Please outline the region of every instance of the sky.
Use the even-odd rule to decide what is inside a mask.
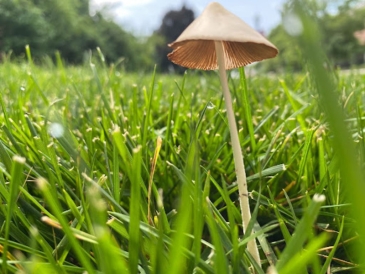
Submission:
[[[149,35],[159,28],[163,17],[169,10],[180,10],[183,5],[195,11],[195,17],[199,16],[206,6],[213,1],[209,0],[177,0],[173,1],[169,0],[91,0],[91,12],[98,10],[103,10],[108,16],[112,18],[125,29],[132,32],[137,36],[142,36]],[[220,4],[243,20],[251,26],[267,34],[273,28],[281,22],[280,9],[285,0],[230,0],[222,1],[217,0]]]

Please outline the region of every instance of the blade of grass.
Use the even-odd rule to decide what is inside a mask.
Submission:
[[[251,144],[252,150],[254,153],[256,150],[256,139],[254,133],[254,127],[252,121],[251,106],[249,102],[248,97],[247,79],[246,79],[244,67],[240,67],[242,68],[239,68],[240,80],[240,88],[242,91],[244,115],[250,137]]]
[[[328,269],[328,268],[331,263],[341,239],[344,229],[345,220],[344,216],[342,216],[342,220],[339,232],[338,233],[336,240],[331,250],[331,251],[322,267],[321,272],[319,273],[326,274]]]
[[[62,216],[61,206],[57,198],[58,197],[53,197],[52,193],[49,189],[48,182],[42,178],[38,178],[37,183],[39,188],[42,192],[50,208],[57,219],[60,223],[70,243],[70,244],[83,267],[90,273],[95,273],[94,269],[89,260],[86,256],[82,247],[79,242],[77,242],[69,226],[67,221],[63,215]]]
[[[133,162],[132,160],[133,171],[131,179],[131,187],[130,210],[130,215],[134,217],[130,220],[129,233],[130,237],[129,242],[129,247],[128,247],[130,259],[129,260],[129,265],[130,273],[137,273],[138,269],[138,265],[140,248],[140,232],[139,227],[140,223],[141,207],[140,198],[141,200],[141,176],[140,178],[141,170],[141,158],[142,148],[140,147],[133,151]]]
[[[157,68],[155,65],[154,70],[152,76],[151,84],[150,85],[149,96],[150,97],[146,98],[146,115],[144,119],[143,126],[143,130],[142,141],[143,147],[145,147],[147,143],[146,144],[148,133],[148,131],[150,123],[150,118],[152,106],[153,96],[155,87],[156,69]]]
[[[19,187],[24,180],[23,169],[25,162],[25,158],[18,156],[14,156],[12,159],[12,166],[11,173],[9,194],[7,202],[7,213],[5,217],[6,218],[5,223],[5,243],[3,248],[2,257],[2,270],[4,274],[8,273],[7,272],[7,265],[8,245],[7,241],[9,240],[10,230],[11,218],[12,220],[14,210],[17,206],[16,205],[16,201],[19,194]]]
[[[312,229],[313,224],[317,217],[322,203],[325,201],[325,196],[315,194],[311,202],[305,212],[302,218],[299,222],[286,247],[281,255],[276,268],[279,272],[286,267],[286,266],[291,260],[294,255],[301,252],[304,243],[313,232]],[[327,241],[327,238],[323,239]]]
[[[291,255],[291,257],[289,261],[285,264],[283,268],[278,269],[279,273],[282,274],[303,273],[307,273],[307,271],[300,272],[299,273],[300,269],[305,269],[308,264],[318,256],[317,253],[318,249],[320,248],[328,241],[329,237],[327,233],[322,233],[322,234],[314,238],[306,245],[302,251],[295,254],[296,255]]]
[[[229,273],[227,260],[226,255],[224,251],[220,235],[218,231],[217,224],[214,219],[211,208],[211,204],[209,199],[207,196],[206,201],[206,203],[204,207],[206,216],[207,223],[208,225],[214,246],[214,262],[213,264],[215,269],[215,273]]]

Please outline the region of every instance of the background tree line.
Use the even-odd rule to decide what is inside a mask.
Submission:
[[[89,15],[89,0],[0,0],[0,53],[8,53],[11,51],[13,56],[20,56],[24,54],[24,46],[29,43],[34,59],[41,58],[46,55],[54,55],[55,51],[59,51],[62,57],[68,62],[74,64],[82,63],[86,51],[95,49],[100,46],[108,62],[114,62],[121,58],[125,58],[125,63],[128,68],[132,70],[136,70],[147,65],[152,67],[154,62],[149,55],[150,51],[144,48],[144,44],[140,42],[138,38],[125,31],[118,25],[112,21],[105,19],[102,14],[98,13],[93,16]]]
[[[59,51],[61,55],[68,63],[77,64],[84,61],[84,53],[99,46],[108,62],[116,62],[119,58],[124,58],[123,64],[129,70],[151,70],[156,63],[160,71],[180,70],[167,60],[166,55],[171,50],[166,46],[169,42],[174,41],[179,35],[195,18],[193,10],[183,6],[180,10],[167,12],[161,22],[161,26],[149,37],[136,37],[112,21],[108,20],[100,13],[90,16],[89,11],[89,0],[0,0],[0,53],[7,53],[12,52],[13,56],[24,56],[24,46],[29,43],[34,59],[40,59],[44,56],[53,56],[55,51]],[[336,6],[336,12],[330,4],[334,1],[311,1],[313,12],[317,13],[323,36],[323,46],[332,62],[336,65],[344,67],[364,62],[365,46],[361,46],[352,34],[356,31],[365,28],[365,7],[358,4],[357,0],[346,0]],[[277,70],[281,68],[300,70],[302,65],[301,59],[292,37],[287,32],[281,23],[266,36],[280,49],[279,57],[260,64],[261,68],[267,70]],[[283,17],[290,12],[291,8],[290,0],[282,8]]]
[[[365,45],[361,45],[355,37],[354,32],[360,30],[365,29],[365,6],[363,1],[351,0],[336,1],[330,0],[324,0],[320,1],[310,1],[311,12],[316,14],[318,25],[322,34],[322,45],[330,61],[335,67],[348,68],[354,65],[360,65],[365,63]],[[296,43],[297,40],[288,33],[285,29],[285,25],[280,24],[269,33],[268,38],[273,43],[279,48],[280,52],[277,58],[272,59],[262,63],[263,69],[277,71],[278,69],[292,70],[297,71],[302,69],[303,64],[301,56]],[[283,18],[292,12],[291,1],[289,1],[282,7],[282,16]]]

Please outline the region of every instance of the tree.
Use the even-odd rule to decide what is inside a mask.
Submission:
[[[282,24],[280,24],[271,31],[268,38],[279,50],[279,55],[275,58],[266,61],[259,64],[259,66],[265,70],[269,71],[273,71],[284,70],[289,72],[292,71],[297,71],[301,70],[302,66],[302,62],[301,53],[296,43],[295,39],[287,33]]]
[[[144,69],[152,67],[151,62],[146,62],[152,59],[150,50],[144,51],[142,47],[144,45],[138,39],[131,34],[125,31],[118,25],[112,21],[105,19],[101,13],[98,13],[92,17],[89,14],[89,0],[0,0],[0,52],[4,52],[13,51],[14,55],[18,56],[24,53],[24,48],[26,44],[30,45],[33,57],[37,60],[44,55],[53,55],[55,51],[59,51],[61,55],[67,62],[75,64],[80,63],[83,61],[85,51],[94,50],[99,46],[102,50],[108,62],[114,62],[121,58],[125,58],[125,67],[129,69]]]
[[[334,63],[338,65],[347,67],[353,64],[357,64],[363,61],[364,47],[358,43],[353,33],[364,28],[365,20],[365,8],[355,8],[343,10],[335,15],[328,15],[323,19],[324,39],[325,43],[324,44],[327,54]]]
[[[78,7],[79,14],[81,14],[85,16],[88,16],[89,14],[90,7],[89,6],[89,0],[80,0]]]
[[[322,34],[322,45],[329,59],[334,66],[348,67],[354,64],[358,64],[363,61],[364,47],[360,45],[354,36],[355,31],[363,29],[365,25],[365,6],[359,6],[357,0],[338,1],[338,3],[331,1],[321,0],[323,1],[308,1],[306,12],[310,13],[312,17],[318,19],[318,25]],[[296,44],[297,40],[286,32],[282,24],[272,30],[268,37],[279,49],[280,53],[278,57],[263,64],[264,68],[268,70],[277,70],[277,68],[300,70],[302,66],[301,58],[301,54]],[[289,14],[293,14],[292,5],[292,1],[288,1],[283,7],[282,17],[284,18]],[[335,13],[332,12],[337,9]]]
[[[164,71],[168,71],[172,67],[178,71],[183,70],[179,67],[174,65],[166,58],[167,54],[172,51],[166,44],[172,42],[178,38],[178,37],[193,20],[194,22],[195,16],[193,10],[186,8],[185,5],[178,11],[172,10],[166,13],[163,19],[160,27],[155,34],[161,36],[161,40],[156,49],[156,60],[160,70]]]
[[[97,44],[101,49],[105,57],[107,62],[114,62],[120,58],[124,58],[124,64],[127,69],[132,70],[137,70],[141,71],[146,69],[150,69],[153,67],[152,60],[151,52],[144,48],[145,47],[145,43],[139,41],[136,37],[120,28],[115,22],[106,19],[98,12],[93,18],[93,28],[89,28],[90,35],[94,34],[94,38]]]
[[[61,1],[55,0],[29,0],[40,8],[45,19],[51,27],[51,33],[50,31],[51,38],[47,45],[51,52],[59,51],[66,60],[73,63],[80,63],[83,59],[83,52],[90,49],[95,49],[99,42],[89,30],[92,25],[92,21],[88,13],[85,15],[81,7],[86,2],[83,0],[65,0]]]
[[[52,30],[51,26],[44,17],[42,11],[27,0],[20,0],[16,1],[8,0],[0,0],[0,52],[7,52],[12,51],[15,56],[24,53],[24,46],[28,43],[33,50],[36,56],[42,52],[48,53],[46,45],[52,39],[51,30]]]

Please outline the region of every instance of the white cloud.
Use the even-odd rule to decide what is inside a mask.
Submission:
[[[137,35],[149,35],[160,26],[162,19],[166,12],[172,9],[180,9],[183,4],[194,10],[196,16],[200,15],[203,10],[211,0],[186,0],[182,1],[160,0],[91,0],[90,4],[92,13],[98,10],[103,10],[104,14],[112,18],[124,28],[133,32]],[[224,7],[237,15],[250,25],[254,27],[255,23],[255,18],[260,18],[260,27],[267,32],[273,27],[280,23],[280,7],[285,0],[257,0],[253,1],[245,0],[218,0]]]
[[[152,0],[90,0],[90,5],[92,10],[97,9],[103,8],[104,7],[108,8],[109,7],[118,7],[118,9],[122,8],[123,9],[127,9],[131,8],[144,6],[154,1]]]
[[[122,3],[124,7],[134,7],[146,5],[154,1],[152,0],[119,0],[121,1],[118,1]]]

